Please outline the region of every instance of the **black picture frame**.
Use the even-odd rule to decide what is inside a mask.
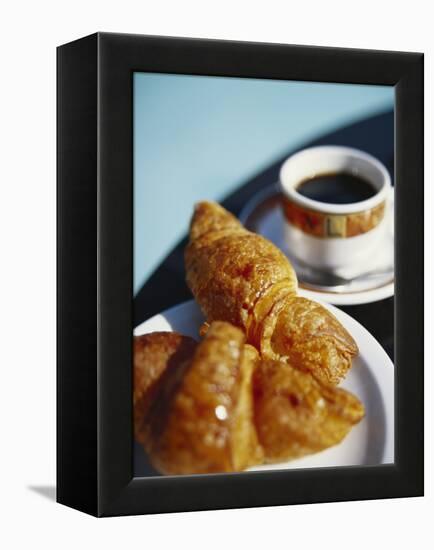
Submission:
[[[106,516],[417,496],[423,495],[423,58],[421,53],[394,52],[98,33],[57,48],[57,107],[58,303],[57,414],[57,501],[96,516]],[[132,75],[134,71],[385,85],[395,86],[395,183],[396,191],[395,408],[396,414],[395,465],[388,465],[173,477],[133,478],[132,415],[132,371],[124,366],[132,364],[132,180]]]

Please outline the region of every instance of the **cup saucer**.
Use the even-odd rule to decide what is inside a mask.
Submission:
[[[280,248],[287,256],[291,262],[297,274],[299,285],[303,290],[305,295],[320,299],[336,305],[351,305],[375,302],[393,296],[394,292],[394,244],[393,191],[391,197],[391,202],[387,217],[387,228],[384,237],[371,257],[370,263],[363,266],[354,266],[344,270],[340,270],[322,277],[320,272],[309,266],[304,265],[293,256],[287,246],[284,237],[284,220],[280,205],[281,195],[276,185],[272,185],[251,198],[240,213],[240,221],[250,230],[260,234],[267,238]]]

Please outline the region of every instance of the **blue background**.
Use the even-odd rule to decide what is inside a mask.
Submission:
[[[392,109],[394,104],[394,87],[264,80],[142,73],[134,73],[134,293],[138,290],[187,230],[194,202],[204,199],[219,200],[282,156],[285,152],[334,129],[380,112]]]

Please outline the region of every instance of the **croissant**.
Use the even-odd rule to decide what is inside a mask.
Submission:
[[[294,458],[323,449],[341,441],[351,427],[363,417],[363,406],[356,397],[343,390],[322,384],[307,373],[294,369],[291,365],[268,360],[262,360],[255,348],[245,343],[245,335],[239,328],[224,322],[212,322],[203,341],[197,344],[176,333],[154,333],[134,339],[134,403],[135,437],[142,444],[155,468],[164,474],[191,474],[240,471],[257,464]]]
[[[205,338],[197,347],[188,364],[181,361],[177,366],[158,370],[167,373],[164,382],[160,382],[158,392],[153,395],[153,405],[151,409],[138,400],[135,405],[135,418],[142,418],[138,425],[148,424],[148,430],[139,429],[139,440],[144,446],[154,467],[165,474],[185,474],[240,471],[251,465],[262,462],[262,452],[259,446],[253,420],[253,393],[251,388],[253,371],[257,354],[253,348],[244,347],[245,338],[241,330],[229,324],[216,322],[212,325]],[[152,363],[153,354],[157,354],[157,363],[165,354],[157,351],[159,346],[164,347],[164,343],[150,334],[147,340],[141,340],[135,349],[147,355],[149,367]],[[139,386],[144,378],[135,377]],[[141,393],[140,387],[136,392]]]
[[[201,202],[196,205],[190,226],[190,239],[185,251],[186,281],[209,323],[216,320],[227,321],[239,327],[245,332],[248,342],[259,350],[262,357],[286,362],[297,368],[311,373],[321,381],[337,385],[351,367],[352,357],[358,353],[357,345],[351,336],[333,315],[319,304],[297,295],[297,278],[292,266],[286,257],[276,246],[266,239],[245,229],[235,217],[218,204],[209,202]]]
[[[364,416],[364,408],[361,402],[349,392],[331,385],[322,383],[309,374],[299,370],[286,363],[270,360],[260,361],[255,373],[253,386],[255,398],[255,422],[260,442],[267,462],[278,462],[297,458],[323,450],[340,442],[347,434],[350,428]]]

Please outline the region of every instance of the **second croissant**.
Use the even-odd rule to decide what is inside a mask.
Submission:
[[[357,398],[345,390],[321,383],[309,374],[294,368],[289,364],[271,360],[262,360],[252,346],[245,344],[245,336],[239,328],[224,322],[213,322],[203,340],[198,345],[191,339],[176,333],[154,333],[134,338],[134,411],[135,437],[144,447],[154,467],[166,474],[214,473],[239,471],[264,462],[279,462],[296,458],[325,449],[340,442],[364,414],[364,407]]]

